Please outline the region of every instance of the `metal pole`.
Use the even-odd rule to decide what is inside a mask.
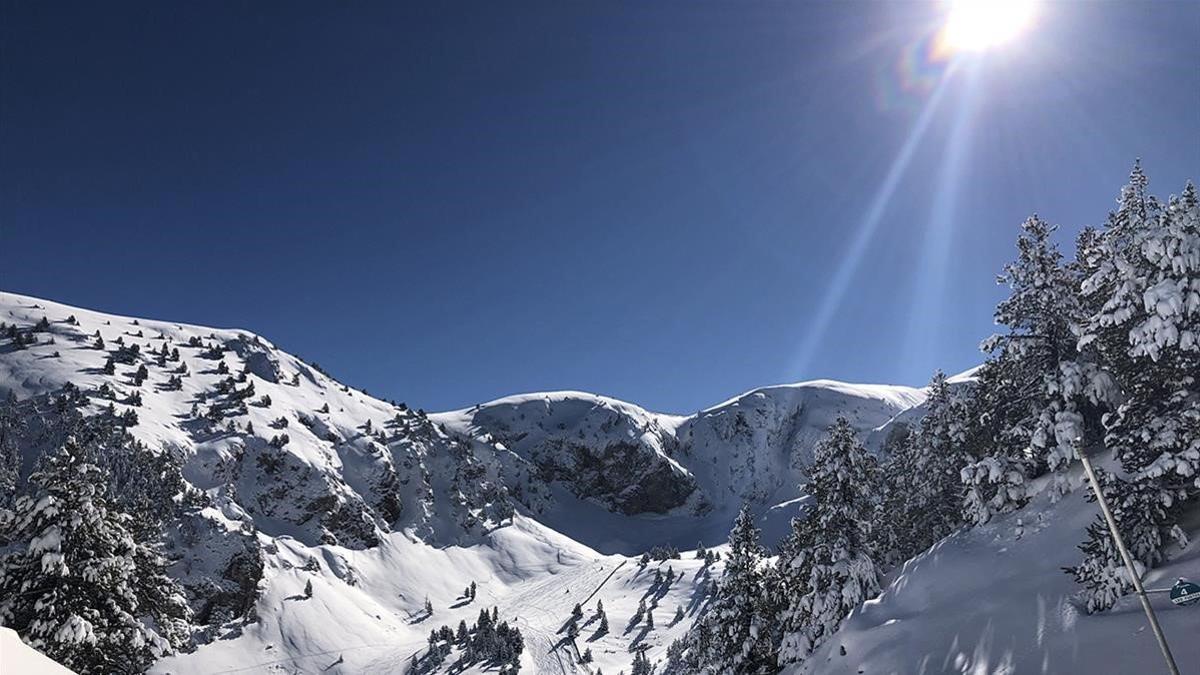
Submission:
[[[1077,453],[1080,458],[1109,530],[1119,551],[1163,655],[1171,675],[1181,675],[1179,671],[1155,614],[1132,559],[1119,532],[1115,519],[1104,496],[1090,461],[1083,449],[1077,447]]]

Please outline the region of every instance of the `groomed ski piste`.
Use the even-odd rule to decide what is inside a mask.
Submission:
[[[441,625],[473,624],[480,610],[498,608],[499,617],[520,629],[524,638],[522,673],[615,673],[628,668],[631,646],[662,658],[669,642],[683,634],[703,605],[703,586],[721,570],[719,564],[709,566],[687,554],[680,560],[654,562],[643,568],[636,559],[602,555],[520,516],[511,527],[503,527],[478,546],[435,549],[396,533],[377,549],[357,551],[305,547],[286,540],[276,542],[280,549],[266,576],[266,591],[260,603],[260,621],[233,638],[217,640],[194,653],[163,659],[153,671],[163,673],[340,672],[351,673],[403,673],[426,652],[429,631]],[[315,576],[300,569],[313,554],[350,560],[359,577],[356,587],[347,584],[330,564]],[[577,639],[569,639],[566,626],[576,602],[584,609]],[[642,600],[653,615],[654,628],[633,619]],[[671,567],[677,580],[654,586],[654,570],[665,575]],[[474,600],[463,597],[463,589],[473,579],[478,590]],[[600,631],[598,601],[608,619],[609,631]],[[587,664],[579,663],[583,652],[590,649],[594,660]],[[496,672],[477,664],[461,672]],[[311,598],[304,598],[305,582],[314,579]],[[435,611],[426,616],[422,605],[427,596]],[[673,618],[680,607],[687,618],[679,622]]]
[[[690,551],[699,540],[716,551],[742,498],[753,499],[768,544],[775,541],[804,500],[800,479],[806,454],[831,419],[846,414],[874,448],[892,419],[918,416],[923,395],[919,389],[820,382],[755,390],[693,415],[663,415],[587,393],[531,394],[428,417],[446,430],[419,437],[431,476],[430,495],[373,545],[322,543],[312,521],[302,520],[285,503],[268,512],[252,507],[260,474],[242,473],[236,495],[221,487],[216,467],[229,467],[238,438],[195,438],[183,423],[191,396],[220,380],[208,364],[184,349],[191,374],[181,392],[145,387],[134,433],[146,443],[183,449],[187,480],[215,498],[204,517],[230,531],[252,525],[264,561],[252,618],[215,627],[210,641],[155,663],[157,673],[407,673],[426,650],[431,629],[473,622],[485,608],[522,631],[521,673],[627,673],[636,650],[661,663],[668,647],[700,616],[721,562],[707,565]],[[1061,568],[1079,561],[1077,546],[1097,512],[1077,480],[1076,490],[1057,501],[1045,490],[1026,507],[978,528],[957,532],[888,575],[882,595],[857,609],[797,673],[1148,673],[1164,671],[1160,654],[1135,597],[1126,597],[1110,612],[1088,616],[1074,600],[1078,588]],[[367,467],[377,460],[360,430],[367,421],[384,427],[396,412],[394,405],[348,388],[250,333],[108,315],[30,297],[0,292],[0,320],[29,325],[46,315],[56,341],[0,354],[0,387],[24,398],[54,391],[69,381],[88,391],[104,385],[128,391],[125,374],[103,375],[104,353],[87,346],[96,330],[109,342],[144,330],[143,344],[163,332],[179,345],[189,338],[261,344],[276,381],[249,368],[257,393],[271,396],[270,408],[248,407],[248,421],[265,431],[279,415],[293,418],[286,454],[321,477],[320,487],[292,486],[346,502],[374,500]],[[600,483],[571,482],[566,472],[550,481],[533,508],[522,503],[513,517],[458,537],[443,536],[457,527],[438,449],[455,439],[472,444],[479,456],[500,458],[487,468],[492,479],[562,446],[562,438],[582,436],[581,446],[603,452],[617,438],[644,456],[646,473],[678,482],[679,501],[662,512],[635,512],[647,503],[606,492]],[[1200,672],[1200,607],[1175,607],[1160,593],[1153,601],[1183,672]],[[1146,575],[1147,587],[1169,587],[1177,577],[1200,578],[1200,546],[1193,542]],[[5,632],[0,658],[3,672],[56,672]],[[203,573],[209,541],[179,552],[173,575]],[[640,563],[640,552],[668,542],[681,549],[679,559]],[[294,422],[328,403],[330,413],[317,416],[330,442]],[[385,444],[393,462],[401,460],[413,437]],[[574,640],[566,627],[577,602],[583,611]],[[226,357],[234,373],[247,367],[246,358],[231,351]],[[609,631],[600,632],[597,605],[602,602]],[[463,673],[495,672],[495,668],[473,663]],[[654,625],[637,617],[640,602],[650,610]],[[1194,516],[1184,527],[1194,539],[1200,525]],[[503,416],[510,442],[497,441]],[[478,585],[473,601],[462,593],[472,581]],[[456,661],[452,655],[437,672],[447,672]],[[166,379],[152,367],[150,383]]]

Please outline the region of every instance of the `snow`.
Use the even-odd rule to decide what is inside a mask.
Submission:
[[[152,366],[140,408],[115,403],[118,413],[133,408],[140,420],[131,432],[151,447],[180,449],[187,481],[213,498],[197,519],[195,544],[176,543],[174,573],[187,580],[217,575],[245,536],[262,547],[264,568],[252,623],[229,622],[195,652],[167,657],[154,666],[159,673],[300,672],[382,673],[402,671],[435,627],[474,621],[480,609],[494,607],[525,636],[522,673],[628,672],[634,646],[645,646],[651,661],[664,659],[667,646],[683,634],[703,609],[708,583],[722,572],[720,563],[708,568],[685,550],[681,559],[640,567],[636,557],[654,545],[719,548],[743,499],[752,502],[766,544],[778,542],[790,518],[808,503],[802,484],[813,446],[834,418],[845,416],[874,452],[896,422],[913,422],[921,416],[925,389],[821,380],[756,389],[690,415],[662,414],[597,394],[567,391],[516,395],[463,410],[432,414],[426,429],[409,412],[404,429],[387,427],[399,410],[391,404],[351,389],[252,333],[109,315],[9,293],[0,293],[0,320],[30,325],[47,315],[55,343],[0,353],[0,388],[27,397],[54,391],[69,381],[87,391],[108,384],[122,395],[132,392],[127,365],[103,375],[104,352],[90,348],[93,333],[157,348],[160,333],[179,346],[191,339],[232,345],[224,359],[234,375],[246,367],[257,397],[270,395],[270,406],[248,405],[236,424],[251,423],[261,438],[287,432],[280,474],[254,468],[270,448],[244,434],[201,434],[188,424],[193,399],[223,379],[195,349],[180,349],[190,372],[179,391],[164,390],[165,373]],[[1107,614],[1088,616],[1074,606],[1075,583],[1059,568],[1079,562],[1078,544],[1095,511],[1078,490],[1055,504],[1044,494],[1025,508],[950,537],[888,577],[882,596],[858,609],[800,672],[808,673],[1145,672],[1158,668],[1156,648],[1132,597]],[[501,528],[492,521],[466,532],[458,520],[479,509],[454,481],[458,450],[480,462],[487,480],[518,486],[541,465],[560,470],[532,496]],[[305,505],[324,498],[348,510],[380,500],[379,478],[390,468],[402,473],[406,459],[417,467],[402,492],[404,514],[394,526],[367,518],[380,541],[374,546],[304,513]],[[1181,664],[1200,664],[1200,643],[1184,638],[1200,633],[1200,609],[1154,600]],[[1148,576],[1150,586],[1168,586],[1177,575],[1200,579],[1200,548],[1195,543]],[[44,672],[22,660],[40,657],[2,630],[4,672]],[[621,473],[615,487],[585,478],[586,459]],[[583,603],[582,633],[572,646],[564,625],[576,602]],[[629,484],[650,479],[673,499],[629,493]],[[655,627],[631,622],[642,599],[654,608]],[[611,631],[596,636],[595,601],[603,601]],[[654,568],[679,575],[668,588],[653,588]],[[591,647],[595,662],[586,668],[577,663],[578,651]],[[459,596],[473,580],[479,587],[473,603]],[[947,380],[958,387],[974,380],[970,370]],[[426,595],[434,607],[433,617],[421,618]],[[640,460],[636,467],[623,462],[623,451]],[[270,426],[281,416],[290,421],[284,430]],[[685,620],[674,624],[675,607],[683,607]],[[336,533],[337,544],[323,540],[324,529]],[[368,422],[387,439],[363,431]]]
[[[73,672],[50,659],[33,648],[23,643],[14,631],[0,626],[0,672],[17,675],[67,675]]]
[[[1159,672],[1166,670],[1142,609],[1134,596],[1126,596],[1110,612],[1088,615],[1072,598],[1079,588],[1061,568],[1079,563],[1078,543],[1083,540],[1085,527],[1097,516],[1098,507],[1085,499],[1085,487],[1052,504],[1054,490],[1046,490],[1025,509],[999,517],[983,526],[958,532],[890,574],[882,594],[853,612],[841,628],[804,665],[788,670],[789,675],[807,674],[910,673],[1112,673]],[[1152,602],[1182,672],[1195,672],[1200,661],[1200,608],[1173,606],[1166,594],[1151,594]],[[1150,571],[1144,579],[1147,588],[1169,588],[1178,577],[1200,578],[1200,546],[1194,543],[1184,550],[1176,549],[1167,564]]]
[[[742,501],[749,500],[764,517],[764,541],[773,544],[786,532],[788,519],[797,514],[812,447],[838,416],[846,416],[860,433],[873,439],[869,447],[876,451],[883,439],[871,433],[925,401],[925,390],[899,386],[850,384],[824,379],[752,390],[689,416],[662,414],[601,395],[568,391],[511,396],[461,410],[431,415],[431,419],[457,434],[497,442],[528,460],[558,465],[565,446],[601,457],[610,448],[631,443],[652,459],[652,466],[667,467],[689,496],[667,511],[624,513],[605,507],[603,495],[578,491],[579,484],[558,483],[552,491],[551,506],[536,515],[542,522],[603,552],[632,555],[658,544],[671,544],[681,548],[724,540]],[[635,482],[645,475],[621,475],[622,481]]]
[[[692,558],[654,563],[645,568],[621,556],[602,556],[530,520],[518,517],[513,527],[502,528],[476,546],[433,548],[395,532],[378,547],[364,552],[326,546],[311,548],[289,539],[276,540],[279,551],[271,557],[258,621],[236,635],[225,636],[193,653],[160,660],[153,672],[178,674],[258,671],[273,668],[316,672],[337,661],[339,673],[390,673],[426,648],[429,631],[444,624],[455,628],[460,620],[472,623],[482,608],[499,607],[500,618],[520,628],[526,644],[523,665],[530,672],[586,672],[575,663],[583,649],[592,648],[596,665],[611,673],[628,667],[630,644],[646,645],[650,658],[665,658],[665,648],[685,631],[702,605],[697,589],[721,568],[703,569],[703,562]],[[577,646],[566,640],[565,624],[576,602],[585,606]],[[656,610],[655,629],[629,623],[642,597]],[[670,567],[679,575],[676,583],[661,592],[651,592],[654,569]],[[596,635],[598,622],[593,618],[597,600],[602,601],[611,627],[608,635]],[[478,584],[474,602],[462,597],[462,591],[472,580]],[[425,618],[422,608],[426,595],[435,609],[432,617]],[[683,607],[687,620],[677,624],[671,621],[677,607]],[[317,572],[302,569],[311,556],[321,563]],[[305,582],[312,581],[312,598],[303,598]],[[346,582],[348,571],[358,580],[355,586]]]

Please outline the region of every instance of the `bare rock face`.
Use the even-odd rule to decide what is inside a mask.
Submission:
[[[502,447],[537,467],[540,480],[563,487],[576,496],[623,515],[694,515],[716,509],[729,512],[745,501],[766,506],[800,497],[813,447],[837,417],[846,417],[864,438],[905,410],[923,401],[922,391],[905,387],[863,386],[824,381],[758,389],[687,417],[657,414],[627,403],[583,392],[558,392],[509,397],[460,411],[432,416],[455,433]]]
[[[696,488],[695,480],[686,471],[661,457],[645,445],[628,441],[615,441],[599,447],[555,439],[547,441],[537,452],[538,462],[545,474],[568,485],[577,496],[599,502],[614,511],[627,515],[647,513],[665,513],[685,504]]]
[[[456,432],[510,452],[537,468],[536,480],[561,485],[577,497],[600,505],[608,510],[625,515],[664,514],[688,505],[694,509],[704,509],[694,478],[687,469],[673,458],[679,446],[672,429],[673,418],[660,416],[616,400],[572,391],[507,398],[465,411],[435,415],[434,419]]]

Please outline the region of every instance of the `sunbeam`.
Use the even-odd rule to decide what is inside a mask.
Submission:
[[[964,161],[970,146],[970,124],[975,106],[979,69],[978,61],[971,61],[965,67],[965,85],[955,108],[953,121],[945,144],[936,179],[934,197],[921,248],[922,253],[919,263],[913,268],[917,276],[914,291],[909,295],[912,300],[903,352],[905,358],[918,363],[931,363],[938,347],[937,338],[942,329],[946,279],[964,168]]]
[[[848,249],[841,257],[841,261],[816,312],[804,327],[805,335],[791,371],[802,377],[807,375],[815,354],[823,339],[835,312],[844,299],[848,287],[855,274],[900,181],[907,169],[917,148],[926,134],[955,68],[952,63],[935,88],[897,155],[893,160],[884,179],[876,191]]]

